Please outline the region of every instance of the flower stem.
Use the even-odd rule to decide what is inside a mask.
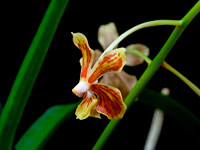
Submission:
[[[154,21],[149,21],[138,25],[133,27],[122,34],[114,41],[113,42],[104,52],[101,56],[102,56],[107,52],[111,50],[117,45],[124,39],[128,36],[136,31],[137,31],[144,28],[150,27],[163,25],[167,25],[180,26],[182,25],[182,21],[180,20],[156,20]]]
[[[163,67],[171,72],[175,75],[180,79],[187,85],[199,96],[200,96],[200,89],[193,83],[178,71],[166,62],[164,61],[162,65],[162,67]],[[142,57],[147,63],[148,64],[149,64],[153,61],[148,57],[146,56],[141,52],[137,50],[129,49],[127,49],[126,52],[131,53],[138,56]]]

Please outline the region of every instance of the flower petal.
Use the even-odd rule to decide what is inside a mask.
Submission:
[[[88,83],[92,83],[102,76],[104,74],[108,72],[120,72],[122,69],[125,63],[126,63],[125,48],[118,48],[120,49],[113,50],[106,53],[105,53],[103,57],[98,60],[91,71],[91,75],[90,73],[88,80]]]
[[[104,25],[101,25],[98,30],[98,40],[104,50],[119,36],[117,30],[117,29],[114,23],[112,22],[109,23]]]
[[[100,113],[98,111],[97,113],[96,107],[92,107],[94,108],[90,111],[90,116],[93,117],[101,119]]]
[[[100,83],[101,83],[115,87],[120,90],[123,98],[127,98],[126,97],[134,86],[136,84],[137,80],[136,76],[132,75],[130,75],[127,73],[123,71],[119,73],[109,73],[105,74],[101,80],[100,79]]]
[[[133,55],[135,54],[126,53],[127,60],[126,65],[129,66],[135,66],[143,63],[144,60],[139,56]],[[126,49],[130,49],[137,50],[141,52],[146,56],[150,55],[149,54],[149,48],[146,46],[142,44],[132,44],[128,46],[127,45]]]
[[[99,50],[98,49],[94,50],[94,58],[92,66],[93,67],[101,55],[103,53]]]
[[[91,66],[93,62],[94,57],[94,53],[92,49],[89,46],[87,38],[81,33],[72,33],[73,37],[73,41],[76,46],[81,50],[82,54],[81,64],[82,66],[80,78],[82,80],[86,80],[87,78],[88,73],[91,68]]]
[[[116,88],[109,86],[101,84],[92,84],[91,86],[91,90],[97,94],[98,104],[97,102],[96,108],[97,112],[101,113],[107,116],[109,120],[110,119],[119,119],[123,117],[126,110],[126,106],[124,102],[123,101],[120,91]]]
[[[88,97],[84,96],[85,97],[82,101],[77,108],[75,113],[77,117],[77,119],[78,119],[82,120],[87,118],[87,117],[91,116],[95,117],[100,118],[100,115],[97,111],[96,113],[95,106],[97,102],[97,98],[96,100],[93,95],[91,98],[86,98]]]

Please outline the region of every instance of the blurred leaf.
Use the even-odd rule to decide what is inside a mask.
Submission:
[[[167,96],[165,96],[159,93],[149,89],[145,88],[142,92],[139,97],[139,102],[143,102],[143,103],[151,105],[155,107],[155,108],[159,108],[170,115],[178,122],[195,136],[199,138],[200,138],[200,120],[198,117],[185,107],[173,99]]]
[[[75,108],[76,108],[79,103],[79,102],[74,104],[62,105],[54,106],[50,108],[40,117],[36,120],[21,138],[15,146],[16,150],[35,150],[42,149],[42,148],[47,141],[48,141],[51,136],[61,124],[72,116],[73,116]]]
[[[47,10],[41,23],[33,40],[23,61],[9,95],[0,117],[0,150],[8,150],[12,149],[12,146],[16,130],[19,123],[25,107],[28,99],[38,75],[44,61],[47,52],[55,33],[62,16],[67,5],[69,0],[51,0]]]
[[[1,115],[2,107],[1,102],[0,104],[0,113]]]

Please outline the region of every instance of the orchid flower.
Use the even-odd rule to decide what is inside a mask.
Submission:
[[[117,88],[121,91],[123,98],[127,98],[126,97],[137,82],[137,79],[135,75],[131,75],[125,72],[126,71],[122,71],[118,73],[109,73],[105,74],[101,80],[98,82],[105,84],[113,86]],[[115,24],[112,22],[109,23],[104,25],[101,25],[98,30],[98,40],[104,51],[115,39],[117,39],[119,35]],[[126,53],[125,52],[127,61],[125,65],[128,66],[135,66],[143,63],[144,61],[141,57],[134,55],[130,53]],[[149,54],[149,48],[146,46],[142,44],[131,44],[127,46],[126,49],[130,49],[137,50],[141,52],[145,55],[148,56]],[[102,52],[99,50],[95,50],[95,54],[94,63],[99,58]],[[116,45],[115,49],[117,47]]]
[[[94,52],[89,46],[87,38],[83,34],[79,33],[72,33],[73,37],[73,41],[76,46],[80,49],[82,53],[82,57],[80,61],[82,67],[80,75],[80,80],[78,84],[71,91],[76,95],[83,98],[82,102],[78,106],[75,113],[78,119],[83,120],[90,116],[100,118],[100,114],[106,115],[110,119],[118,119],[122,118],[126,110],[126,106],[123,100],[121,93],[117,88],[104,84],[98,83],[98,79],[106,73],[110,72],[114,72],[116,73],[121,71],[126,62],[125,48],[121,48],[115,49],[106,53],[100,58],[99,58],[92,68],[94,57]]]

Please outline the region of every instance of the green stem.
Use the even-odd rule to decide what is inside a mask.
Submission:
[[[58,26],[60,20],[68,3],[68,0],[52,0],[48,8],[40,25],[31,45],[23,62],[18,73],[9,95],[6,103],[2,111],[0,118],[0,150],[11,150],[12,148],[13,141],[16,130],[19,123],[25,107],[33,86],[40,70],[51,42]]]
[[[163,25],[167,25],[180,26],[182,25],[182,21],[180,20],[156,20],[154,21],[149,21],[138,25],[128,30],[122,34],[110,45],[109,46],[104,52],[101,56],[101,57],[107,52],[111,50],[117,45],[124,39],[128,36],[136,31],[137,31],[144,28],[150,27]]]
[[[145,71],[138,81],[135,86],[129,94],[125,100],[126,105],[127,103],[127,108],[129,108],[149,81],[153,76],[163,62],[166,57],[178,39],[182,33],[196,15],[199,13],[200,9],[200,1],[198,1],[193,7],[182,19],[182,21],[183,23],[181,27],[176,27],[165,44],[149,66]],[[116,127],[120,120],[115,121],[111,120],[105,129],[95,145],[93,149],[101,149],[111,134],[112,132]],[[112,130],[109,129],[113,128],[112,129]]]
[[[164,61],[162,65],[163,67],[171,72],[175,75],[180,79],[187,85],[199,96],[200,96],[200,89],[193,83],[178,71],[166,62]],[[141,52],[137,50],[129,49],[127,49],[126,52],[131,53],[135,55],[139,56],[144,59],[147,63],[148,64],[149,64],[153,61],[151,59],[146,56]]]

